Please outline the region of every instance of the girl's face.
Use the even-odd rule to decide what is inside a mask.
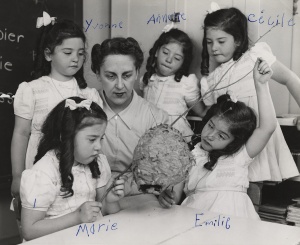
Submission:
[[[201,145],[204,150],[209,151],[215,150],[219,150],[223,149],[234,140],[234,136],[229,132],[229,126],[227,122],[223,119],[222,119],[218,116],[213,116],[207,123],[204,127],[201,134]]]
[[[138,76],[138,72],[135,65],[135,61],[133,57],[129,55],[109,55],[105,58],[104,63],[100,66],[100,79],[105,95],[106,100],[109,105],[114,112],[117,113],[125,109],[130,103],[132,99],[133,93],[133,88]]]
[[[74,153],[75,165],[80,164],[88,164],[92,162],[97,156],[100,152],[101,148],[100,140],[103,138],[105,131],[107,123],[105,122],[106,123],[98,124],[94,124],[96,125],[86,127],[78,131],[75,136],[74,141]]]
[[[62,41],[61,45],[56,46],[52,54],[50,54],[46,49],[45,54],[46,60],[51,62],[51,72],[50,76],[57,80],[62,81],[67,81],[71,79],[78,71],[82,67],[85,57],[85,48],[83,40],[80,38],[69,38]]]
[[[156,55],[157,61],[156,71],[159,76],[163,76],[164,77],[174,75],[181,67],[184,61],[184,57],[182,45],[178,43],[174,42],[170,42],[172,43],[165,44],[160,47],[157,51]]]
[[[208,51],[209,55],[213,57],[218,63],[224,63],[228,61],[232,58],[237,46],[237,44],[235,41],[233,36],[219,29],[213,28],[207,28],[206,32],[206,36]]]

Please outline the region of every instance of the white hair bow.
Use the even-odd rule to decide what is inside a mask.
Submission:
[[[69,110],[74,110],[78,108],[86,108],[88,111],[90,108],[90,106],[92,102],[91,100],[84,100],[77,104],[74,100],[70,99],[66,99],[65,106],[65,107],[69,107],[71,109]]]
[[[238,101],[237,96],[235,96],[234,92],[230,90],[228,90],[227,93],[230,97],[231,101],[235,103]]]
[[[43,17],[38,17],[37,19],[36,28],[40,28],[42,26],[46,26],[50,24],[50,23],[54,24],[56,17],[50,17],[50,16],[47,12],[43,11]]]
[[[219,5],[215,2],[212,2],[211,5],[210,10],[206,11],[210,14],[220,9]]]
[[[166,32],[165,33],[170,31],[171,29],[175,28],[175,24],[176,23],[172,22],[171,23],[166,25],[163,29],[162,32]]]

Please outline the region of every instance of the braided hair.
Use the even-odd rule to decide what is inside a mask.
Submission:
[[[172,29],[169,31],[161,34],[152,47],[149,52],[149,55],[146,66],[146,73],[144,74],[143,81],[144,84],[147,85],[149,80],[154,73],[156,73],[156,58],[155,56],[157,52],[163,45],[174,42],[181,44],[183,49],[184,61],[182,65],[179,70],[175,74],[175,81],[180,82],[183,75],[188,77],[190,65],[192,61],[193,57],[193,44],[189,36],[184,32],[178,29]]]

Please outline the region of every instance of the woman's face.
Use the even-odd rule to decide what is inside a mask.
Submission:
[[[108,104],[114,112],[118,113],[126,108],[130,103],[132,99],[133,94],[133,90],[134,84],[138,76],[138,72],[135,65],[135,61],[133,57],[129,55],[109,55],[104,59],[104,63],[100,66],[100,73],[99,75],[103,90],[105,94],[106,100]]]

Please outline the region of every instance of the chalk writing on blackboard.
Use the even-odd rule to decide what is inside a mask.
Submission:
[[[272,16],[266,15],[265,14],[263,9],[258,15],[252,13],[248,15],[248,21],[251,22],[256,22],[260,24],[263,24],[271,26],[278,25],[276,26],[287,27],[285,26],[291,27],[295,25],[294,18],[287,18],[285,15],[285,13],[277,14],[276,16]]]
[[[0,103],[2,103],[6,102],[10,104],[14,103],[13,102],[14,97],[16,97],[11,93],[6,94],[1,92],[0,93]]]
[[[227,229],[230,229],[230,223],[229,225],[230,219],[230,217],[223,215],[219,215],[211,220],[201,221],[201,216],[205,214],[203,213],[199,213],[201,214],[196,214],[195,221],[195,227],[204,227],[208,226],[219,227],[223,227]]]
[[[101,223],[97,224],[97,223],[86,224],[82,224],[78,226],[78,229],[76,235],[77,237],[80,232],[81,232],[89,237],[90,235],[94,235],[96,233],[105,232],[114,231],[118,229],[117,224],[118,223],[110,223],[110,221],[109,219],[107,223]]]

